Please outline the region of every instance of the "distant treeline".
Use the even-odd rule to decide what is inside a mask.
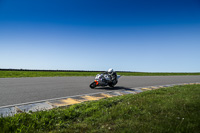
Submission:
[[[0,69],[0,71],[40,71],[53,72],[103,72],[105,71],[100,71],[86,70],[46,70],[32,69]],[[116,71],[119,72],[131,72],[129,71]]]

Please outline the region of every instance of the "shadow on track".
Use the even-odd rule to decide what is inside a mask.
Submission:
[[[115,87],[110,88],[112,87],[98,87],[94,89],[98,90],[134,90],[132,89],[120,86],[117,86]]]

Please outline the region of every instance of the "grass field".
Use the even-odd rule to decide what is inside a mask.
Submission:
[[[59,72],[43,71],[0,71],[0,78],[6,78],[21,77],[57,77],[72,76],[94,76],[98,73],[96,72]]]
[[[106,99],[102,99],[98,101],[87,102],[70,106],[68,107],[59,108],[47,111],[42,111],[28,114],[28,113],[17,114],[13,117],[0,118],[0,131],[5,132],[103,132],[131,132],[141,133],[152,132],[163,132],[167,133],[182,132],[186,132],[198,133],[200,130],[200,85],[186,85],[184,86],[177,86],[166,88],[162,88],[157,90],[147,91],[134,95],[131,94],[123,96],[119,96]]]
[[[0,71],[0,78],[9,78],[30,77],[56,77],[73,76],[94,76],[101,72],[62,72],[56,71],[58,72],[44,71]],[[200,75],[200,73],[153,73],[137,72],[119,72],[116,74],[123,76],[175,76],[192,75]]]

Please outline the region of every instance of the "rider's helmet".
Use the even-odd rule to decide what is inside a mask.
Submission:
[[[110,73],[110,75],[113,71],[113,69],[111,67],[109,70],[108,68],[108,73]]]

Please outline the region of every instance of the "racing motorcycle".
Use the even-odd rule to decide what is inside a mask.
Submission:
[[[98,86],[108,86],[113,87],[117,84],[118,80],[114,80],[112,81],[110,76],[107,74],[97,74],[95,78],[94,83],[93,81],[90,85],[90,88],[93,89]],[[119,75],[117,75],[117,79],[118,79],[122,76]]]

